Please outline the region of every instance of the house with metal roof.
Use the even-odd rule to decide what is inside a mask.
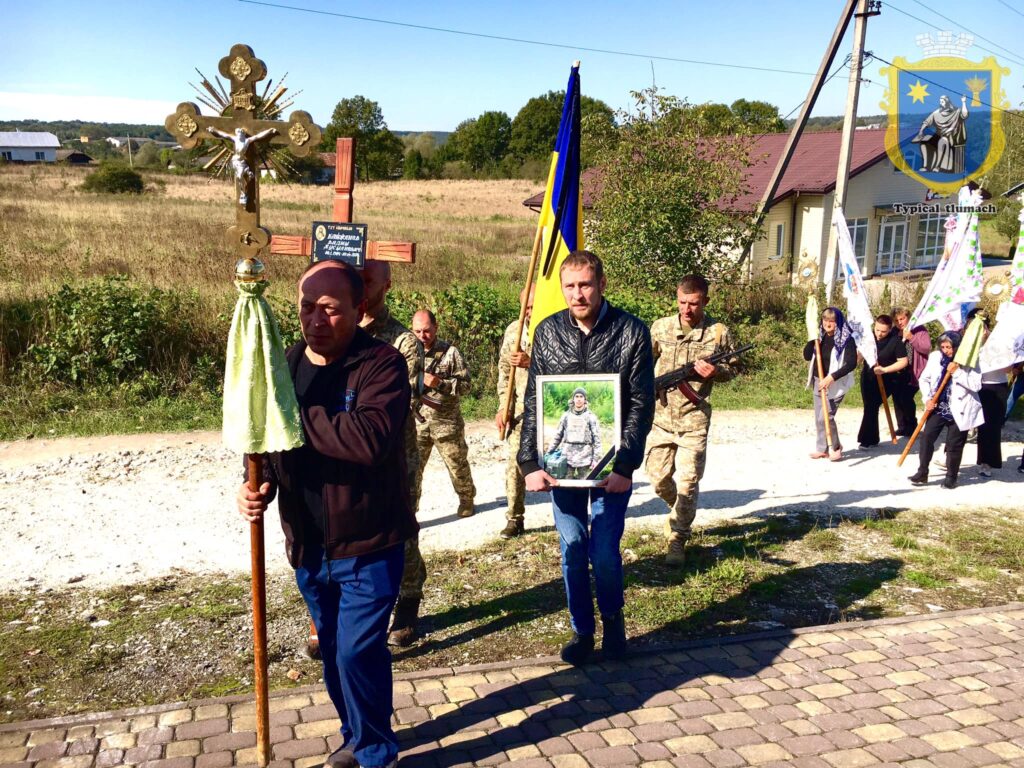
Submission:
[[[845,213],[858,261],[865,276],[934,268],[943,254],[945,213],[921,212],[908,207],[926,204],[926,188],[900,171],[889,161],[884,144],[885,128],[855,131]],[[808,265],[820,275],[825,261],[841,137],[841,132],[804,132],[764,219],[761,238],[753,245],[747,266],[750,277],[789,282]],[[769,182],[788,134],[769,134],[756,139],[750,153],[752,163],[746,170],[747,192],[729,207],[739,213],[752,215]],[[592,205],[599,178],[592,170],[584,173],[581,180],[584,209]],[[544,193],[525,200],[523,204],[539,210]],[[938,210],[946,201],[930,200],[929,204]]]
[[[0,132],[0,160],[12,162],[56,162],[56,151],[60,148],[60,142],[54,134],[49,132],[25,131],[14,131],[12,132]]]

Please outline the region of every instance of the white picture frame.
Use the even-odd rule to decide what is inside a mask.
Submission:
[[[614,373],[540,375],[535,378],[537,452],[540,466],[557,480],[558,487],[595,488],[611,471],[615,456],[621,444],[621,384],[619,375]],[[582,411],[577,410],[574,391],[584,389],[585,405]]]

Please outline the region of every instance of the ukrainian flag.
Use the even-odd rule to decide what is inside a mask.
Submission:
[[[536,327],[545,317],[567,308],[560,287],[559,267],[569,252],[583,247],[583,223],[582,200],[580,193],[580,96],[579,61],[571,69],[559,128],[554,148],[538,226],[541,237],[540,259],[529,332],[531,338]]]

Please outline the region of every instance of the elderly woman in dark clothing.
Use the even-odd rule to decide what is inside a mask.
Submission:
[[[899,393],[907,386],[909,375],[907,349],[899,333],[894,330],[893,320],[889,315],[881,314],[875,319],[874,329],[877,351],[877,363],[872,367],[865,362],[862,367],[860,383],[863,401],[863,415],[857,439],[862,449],[876,446],[879,442],[879,408],[883,403],[878,377],[881,376],[887,396],[892,397],[895,405]]]
[[[833,306],[822,311],[819,329],[819,339],[824,377],[819,381],[814,339],[808,342],[802,355],[810,364],[808,383],[814,393],[816,436],[816,448],[810,454],[811,458],[823,458],[827,456],[833,461],[842,459],[842,448],[834,418],[838,408],[852,383],[852,373],[856,367],[856,346],[852,338],[851,331],[841,311]],[[832,436],[832,446],[827,445],[825,425],[827,416]],[[822,404],[827,400],[827,413]]]
[[[935,444],[942,430],[946,429],[946,476],[942,486],[948,489],[955,488],[963,451],[969,430],[984,423],[978,391],[981,387],[981,373],[975,368],[962,368],[953,359],[962,338],[958,332],[948,331],[939,337],[939,349],[932,352],[919,380],[927,418],[921,437],[919,452],[919,470],[909,479],[913,485],[925,485],[928,479],[928,467],[932,457]],[[933,405],[931,400],[945,379],[948,371],[951,375],[937,402]]]

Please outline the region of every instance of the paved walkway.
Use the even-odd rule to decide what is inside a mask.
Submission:
[[[806,768],[839,768],[882,765],[927,766],[1024,765],[1024,604],[994,608],[813,628],[684,645],[636,656],[623,663],[598,663],[576,670],[550,659],[426,671],[398,676],[395,687],[396,720],[403,745],[401,768],[504,765],[513,762],[521,768],[609,766],[684,767],[794,766]],[[0,764],[41,768],[141,765],[163,768],[209,768],[254,762],[254,705],[245,696],[124,711],[0,725]],[[279,693],[270,699],[274,766],[316,767],[337,744],[338,723],[324,692],[316,686]]]

